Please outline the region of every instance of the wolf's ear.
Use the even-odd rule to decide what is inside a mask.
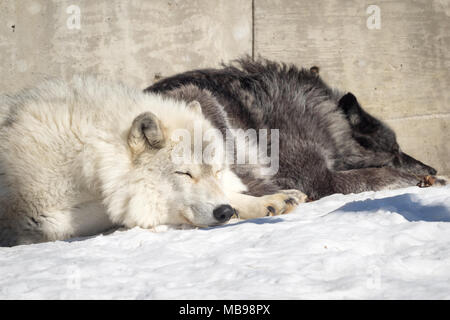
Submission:
[[[165,143],[165,140],[160,121],[153,113],[149,112],[145,112],[136,117],[133,122],[128,136],[128,144],[130,148],[134,154],[139,154],[148,149],[159,149],[163,147]]]
[[[347,118],[352,126],[355,126],[359,124],[361,120],[361,115],[362,111],[360,106],[356,98],[353,94],[349,92],[340,99],[338,105],[342,110],[345,114]]]
[[[319,70],[320,70],[318,66],[313,66],[310,68],[310,72],[315,75],[318,76],[319,74]]]
[[[342,110],[345,114],[352,128],[352,129],[364,134],[371,134],[378,130],[381,125],[380,121],[373,117],[362,109],[357,100],[355,96],[351,93],[346,93],[339,101],[338,105]]]
[[[194,100],[189,103],[188,103],[187,107],[192,110],[196,112],[201,114],[202,113],[202,109],[200,103],[196,100]]]

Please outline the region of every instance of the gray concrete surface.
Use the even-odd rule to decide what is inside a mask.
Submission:
[[[166,76],[194,68],[213,67],[244,54],[253,54],[306,66],[317,65],[321,67],[321,74],[331,85],[353,92],[370,112],[383,119],[395,129],[400,143],[406,152],[437,168],[443,174],[450,175],[450,84],[450,0],[378,0],[373,2],[354,0],[324,0],[318,1],[296,0],[133,0],[129,1],[109,0],[90,1],[86,0],[0,0],[0,92],[10,92],[37,82],[46,75],[68,78],[75,73],[98,73],[143,88],[152,83],[160,76]]]
[[[307,66],[319,65],[321,76],[333,86],[353,92],[367,110],[387,122],[396,132],[400,144],[406,152],[438,169],[441,174],[450,174],[450,0],[444,0],[383,0],[371,1],[349,0],[344,1],[326,0],[317,1],[255,0],[254,52],[266,57]],[[377,13],[370,5],[377,5]],[[380,18],[378,25],[373,18]]]
[[[144,88],[153,82],[158,75],[167,75],[198,67],[218,66],[220,62],[230,60],[241,54],[251,54],[252,42],[252,10],[251,1],[229,0],[225,1],[193,0],[186,1],[178,0],[103,0],[99,1],[83,0],[19,0],[0,0],[0,52],[1,70],[0,87],[3,92],[34,83],[46,75],[69,77],[75,73],[96,73],[109,75],[112,79],[120,79],[127,83]]]

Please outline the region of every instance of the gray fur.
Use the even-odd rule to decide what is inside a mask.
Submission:
[[[144,91],[162,93],[187,101],[198,100],[206,117],[218,128],[222,131],[226,128],[280,129],[280,171],[270,178],[257,176],[245,167],[235,165],[233,169],[248,187],[250,194],[259,195],[272,193],[277,189],[298,189],[315,199],[335,193],[349,193],[415,185],[427,174],[436,174],[436,170],[401,152],[395,138],[395,134],[388,126],[364,111],[351,93],[345,94],[326,85],[319,76],[318,69],[307,70],[262,59],[255,61],[248,56],[220,69],[208,69],[191,71],[161,80]]]

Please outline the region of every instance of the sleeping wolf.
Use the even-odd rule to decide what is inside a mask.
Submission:
[[[285,213],[307,197],[297,190],[279,191],[260,197],[241,194],[247,190],[222,157],[211,157],[211,161],[174,161],[175,156],[196,146],[180,138],[195,135],[198,128],[201,143],[207,147],[223,144],[222,137],[214,131],[213,125],[204,116],[197,101],[187,103],[155,94],[145,94],[141,91],[89,77],[76,77],[68,83],[56,80],[46,81],[35,88],[22,91],[15,95],[0,96],[0,246],[7,246],[92,235],[117,226],[150,228],[163,224],[175,225],[186,224],[204,227],[225,223],[237,212],[244,219]]]
[[[254,61],[248,57],[238,60],[235,64],[224,65],[222,69],[209,69],[190,71],[164,79],[147,88],[146,93],[163,93],[183,101],[199,100],[205,115],[219,128],[229,124],[232,128],[251,129],[279,129],[279,171],[270,177],[261,177],[241,166],[234,166],[233,170],[249,188],[248,194],[263,195],[281,189],[298,189],[305,193],[313,200],[335,193],[350,193],[410,186],[427,183],[436,179],[427,176],[436,174],[436,170],[401,151],[394,132],[385,124],[364,111],[352,93],[344,93],[331,88],[323,82],[318,73],[318,68],[303,69],[262,59]]]

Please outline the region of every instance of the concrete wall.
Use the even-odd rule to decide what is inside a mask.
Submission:
[[[298,0],[135,0],[128,1],[110,0],[52,0],[0,0],[0,92],[14,91],[20,87],[33,84],[46,75],[54,75],[68,78],[74,73],[84,72],[106,74],[113,78],[143,88],[152,83],[159,76],[165,76],[194,68],[215,66],[243,54],[253,54],[306,66],[317,65],[321,67],[321,75],[333,86],[353,92],[371,113],[385,120],[396,130],[400,144],[405,151],[435,167],[443,174],[450,174],[450,86],[450,0],[391,0],[387,1],[331,0],[314,1]]]
[[[407,152],[438,169],[440,173],[450,174],[450,0],[407,0],[369,1],[365,0],[325,1],[256,0],[254,18],[254,52],[266,57],[307,66],[318,65],[321,69],[321,76],[333,86],[353,92],[368,111],[384,120],[395,129],[400,146]]]
[[[144,88],[153,82],[158,74],[167,75],[198,67],[217,66],[222,61],[230,60],[241,54],[251,54],[252,42],[252,1],[230,0],[225,1],[193,0],[186,1],[174,0],[103,0],[99,1],[85,0],[0,0],[0,85],[1,91],[14,90],[18,87],[36,82],[44,75],[55,75],[68,78],[75,73],[84,72],[106,74],[130,84]]]

